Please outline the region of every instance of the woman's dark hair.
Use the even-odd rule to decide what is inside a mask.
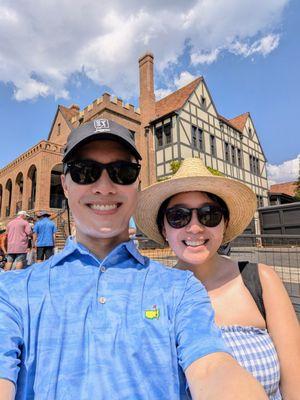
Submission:
[[[163,238],[162,229],[163,231],[164,221],[164,216],[166,211],[168,207],[168,205],[173,196],[167,198],[161,205],[157,214],[156,222],[159,232]],[[201,192],[205,194],[206,194],[208,198],[209,198],[215,203],[223,209],[224,220],[226,224],[229,220],[229,211],[227,206],[223,199],[222,199],[218,196],[212,193],[208,192]]]

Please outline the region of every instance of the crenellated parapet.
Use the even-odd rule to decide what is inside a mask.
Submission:
[[[118,114],[122,115],[131,120],[135,121],[140,119],[140,109],[135,107],[131,104],[122,102],[124,101],[117,96],[112,96],[108,93],[104,93],[103,95],[95,100],[76,115],[71,118],[71,122],[75,127],[82,123],[83,123],[92,119],[102,112],[106,109]]]
[[[63,154],[64,146],[44,140],[43,140],[22,154],[17,158],[13,161],[8,164],[3,168],[0,171],[0,177],[5,174],[10,170],[13,169],[20,164],[25,161],[37,155],[38,153],[43,152],[47,152],[57,154]]]

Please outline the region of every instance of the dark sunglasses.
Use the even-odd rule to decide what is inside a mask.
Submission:
[[[167,209],[165,214],[168,222],[170,226],[176,229],[182,228],[189,224],[192,218],[192,214],[195,209],[197,214],[198,221],[203,225],[207,227],[215,227],[220,224],[221,221],[224,214],[223,209],[220,207],[212,205],[206,205],[198,208],[189,208],[181,206],[175,206]]]
[[[140,170],[141,166],[140,164],[124,161],[118,161],[105,164],[92,160],[76,160],[78,161],[67,162],[65,173],[70,172],[71,177],[74,182],[80,185],[85,185],[92,184],[100,178],[102,173],[104,169],[107,170],[109,176],[112,182],[116,184],[123,185],[129,185],[134,183],[138,177]]]

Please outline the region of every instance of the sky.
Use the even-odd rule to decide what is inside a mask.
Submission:
[[[249,110],[252,117],[268,162],[268,172],[271,183],[295,180],[299,173],[300,143],[300,129],[298,123],[300,83],[299,75],[300,67],[300,2],[296,0],[131,0],[76,0],[44,0],[40,2],[32,1],[0,0],[0,110],[1,168],[41,140],[47,138],[58,104],[69,105],[76,102],[82,109],[103,93],[108,92],[138,106],[138,58],[147,51],[151,51],[155,58],[155,87],[157,100],[200,76],[204,76],[219,113],[229,119]]]

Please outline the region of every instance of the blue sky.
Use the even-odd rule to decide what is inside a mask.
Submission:
[[[219,112],[228,119],[250,110],[269,164],[269,175],[272,181],[285,181],[294,179],[298,170],[297,158],[300,153],[300,130],[298,122],[300,83],[300,28],[299,24],[300,2],[296,0],[229,0],[210,1],[198,0],[174,1],[168,0],[131,0],[124,5],[123,1],[90,0],[78,1],[75,10],[71,0],[46,0],[38,4],[31,0],[23,4],[13,0],[0,0],[0,106],[1,168],[39,141],[47,137],[58,104],[69,105],[75,102],[82,108],[106,91],[137,105],[138,91],[138,57],[148,50],[153,51],[155,58],[155,82],[157,97],[166,95],[199,75],[204,76]]]

